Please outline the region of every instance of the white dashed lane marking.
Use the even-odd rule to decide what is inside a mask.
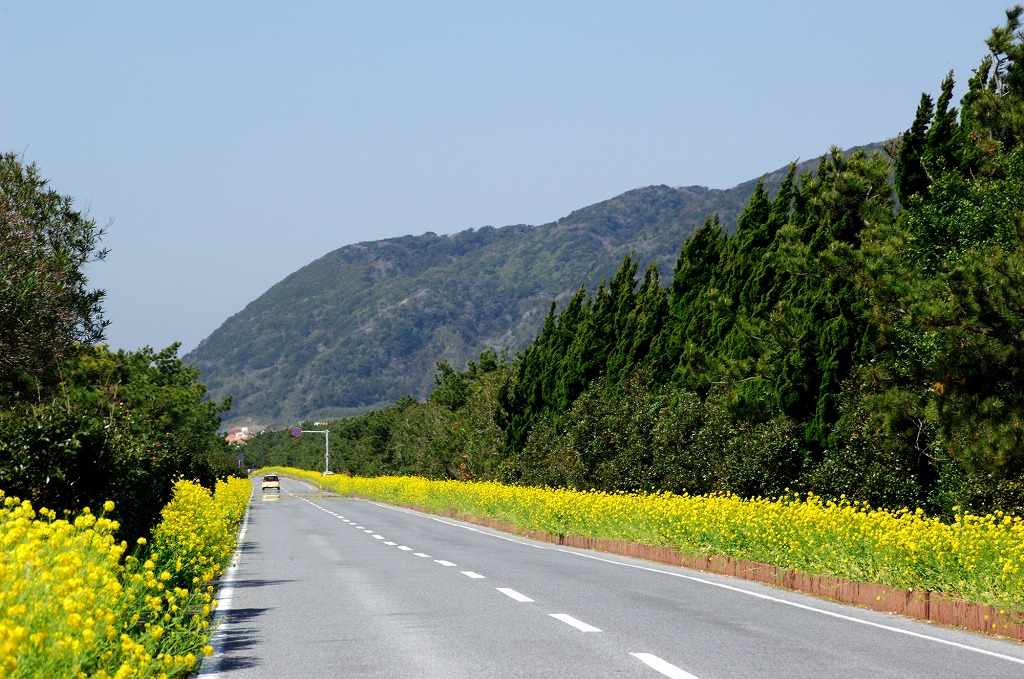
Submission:
[[[533,602],[534,600],[522,594],[515,590],[508,588],[502,588],[500,587],[496,590],[515,600],[519,602]]]
[[[699,679],[693,675],[652,654],[646,653],[629,653],[634,657],[670,679]],[[561,613],[552,613],[548,615],[583,632],[601,632],[602,630],[567,614]],[[367,529],[340,515],[307,500],[313,506],[368,534],[372,534],[373,539],[385,540],[384,536],[374,533],[372,529]],[[520,603],[533,603],[533,599],[511,588],[497,587],[497,591]],[[471,579],[486,579],[484,575],[468,570],[460,573]],[[390,541],[384,541],[385,546],[394,546],[403,551],[412,551],[413,548]],[[434,559],[437,564],[447,567],[456,567],[455,563],[440,559]],[[421,552],[414,552],[415,556],[423,558],[432,558],[428,554]]]
[[[698,679],[697,677],[675,666],[652,654],[646,653],[632,653],[630,654],[667,677],[671,679]]]
[[[583,632],[601,632],[602,630],[577,619],[570,615],[559,613],[551,613],[549,616],[561,621]]]

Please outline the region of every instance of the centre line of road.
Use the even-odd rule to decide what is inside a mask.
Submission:
[[[929,641],[981,654],[1024,665],[1024,659],[1011,656],[969,645],[858,618],[752,591],[723,583],[715,582],[707,579],[640,565],[622,562],[561,548],[555,548],[560,552],[615,565],[667,575],[719,588],[835,618]]]
[[[515,590],[508,588],[502,588],[500,587],[496,590],[515,600],[519,602],[533,602],[534,600],[522,594]]]
[[[702,578],[645,566],[617,561],[562,548],[554,548],[536,545],[481,530],[417,512],[370,501],[370,504],[427,518],[449,525],[534,548],[549,549],[614,565],[627,567],[684,579],[827,616],[972,652],[1024,665],[1023,659],[969,645],[858,618],[795,602]],[[632,653],[639,659],[672,679],[696,679],[694,676],[650,654]],[[584,631],[602,631],[565,614],[548,614],[553,617]],[[434,560],[440,565],[454,567],[454,563],[442,560]],[[463,571],[469,577],[486,577],[467,571]],[[519,599],[503,589],[498,589],[515,600]],[[429,557],[421,552],[415,556]],[[364,529],[368,534],[374,531]],[[384,537],[374,535],[378,540]]]
[[[417,511],[367,500],[357,500],[390,510],[413,515],[445,524],[454,527],[459,528],[491,537],[515,543],[520,545],[537,549],[548,549],[548,547],[524,541],[524,540],[479,529],[473,526],[465,525],[439,517],[427,514]]]
[[[699,679],[693,675],[652,654],[646,653],[630,653],[635,657],[670,679]],[[559,613],[553,613],[548,615],[583,632],[601,632],[602,630],[567,614]],[[525,603],[535,602],[531,598],[513,589],[498,587],[496,590],[518,602]],[[471,571],[461,571],[462,574],[472,579],[486,579],[484,575]],[[438,564],[448,567],[456,567],[454,563],[443,560],[434,560]],[[404,551],[412,551],[411,547],[402,545],[397,548]],[[426,553],[418,552],[414,554],[419,557],[430,558]],[[384,540],[383,536],[374,533],[373,538]],[[387,540],[384,544],[391,546],[398,544]],[[341,516],[328,511],[330,514],[349,522]],[[446,521],[441,521],[449,525],[463,527]],[[373,531],[364,529],[368,534]]]
[[[567,614],[553,613],[548,615],[584,632],[601,632],[602,630],[577,619]]]
[[[652,654],[646,653],[631,653],[631,655],[637,658],[649,666],[671,679],[698,679],[697,677]]]

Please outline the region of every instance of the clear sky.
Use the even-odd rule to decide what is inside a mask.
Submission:
[[[1004,22],[1008,0],[693,2],[683,0],[462,2],[317,0],[168,2],[0,0],[0,150],[16,152],[102,226],[109,259],[90,268],[91,284],[107,291],[108,341],[113,348],[165,347],[180,340],[184,353],[285,276],[330,251],[350,243],[425,232],[450,233],[486,225],[543,224],[631,189],[652,184],[730,187],[798,159],[817,158],[832,145],[843,147],[884,140],[909,127],[922,91],[935,94],[949,69],[963,84],[982,60],[991,27]]]

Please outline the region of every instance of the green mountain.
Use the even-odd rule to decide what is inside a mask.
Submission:
[[[305,419],[331,419],[394,403],[405,395],[423,399],[433,386],[436,363],[442,360],[459,367],[489,348],[514,352],[526,347],[538,332],[553,300],[563,301],[583,285],[591,291],[614,275],[625,256],[634,251],[639,262],[657,262],[662,272],[671,273],[683,242],[713,213],[730,230],[755,189],[756,179],[726,190],[691,187],[649,186],[578,210],[552,224],[485,227],[449,235],[424,234],[349,245],[329,253],[285,278],[228,320],[182,360],[198,367],[213,399],[233,398],[232,410],[225,416],[225,425],[282,426]],[[768,191],[774,193],[789,167],[767,174],[763,180]],[[798,165],[799,174],[813,170],[816,160]]]

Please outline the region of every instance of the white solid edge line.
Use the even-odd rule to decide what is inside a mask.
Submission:
[[[211,623],[212,633],[207,643],[214,649],[212,656],[201,658],[197,676],[206,677],[219,677],[223,651],[224,637],[223,632],[229,627],[229,623],[224,620],[226,614],[231,608],[234,595],[234,582],[237,577],[237,571],[243,547],[243,543],[247,530],[253,492],[250,497],[237,538],[235,551],[225,574],[221,579],[216,594],[217,608]]]
[[[629,654],[637,658],[652,668],[671,679],[699,679],[695,676],[652,654],[646,653],[631,653]]]
[[[502,588],[500,587],[496,590],[515,600],[519,602],[533,602],[534,600],[522,594],[515,590],[508,588]]]
[[[900,628],[869,621],[760,593],[702,578],[645,566],[620,562],[570,550],[558,548],[561,552],[608,563],[672,576],[716,587],[835,618],[942,644],[1024,665],[1024,658],[1018,658],[976,647]]]
[[[553,613],[548,615],[559,620],[583,632],[602,632],[599,628],[595,627],[577,619],[570,615],[558,613]]]

